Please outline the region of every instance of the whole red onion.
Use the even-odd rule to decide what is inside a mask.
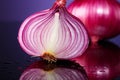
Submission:
[[[24,71],[20,77],[20,79],[18,80],[88,80],[87,76],[84,70],[80,65],[75,63],[71,61],[65,60],[63,60],[59,61],[58,59],[58,62],[54,64],[47,64],[47,63],[43,61],[39,61],[35,62],[31,65]],[[64,63],[66,64],[63,64]]]
[[[20,44],[24,51],[30,55],[37,56],[42,56],[44,59],[53,61],[57,58],[63,58],[67,59],[72,58],[79,56],[85,51],[87,47],[89,42],[87,32],[80,20],[68,12],[65,6],[66,0],[57,0],[54,4],[52,8],[47,10],[42,11],[34,14],[27,18],[22,24],[19,30],[18,36],[18,40]]]
[[[88,31],[90,36],[91,36],[91,39],[93,43],[103,39],[107,39],[118,35],[119,33],[120,35],[120,3],[115,0],[76,0],[74,1],[70,4],[68,8],[69,12],[70,12],[81,20],[85,25]]]

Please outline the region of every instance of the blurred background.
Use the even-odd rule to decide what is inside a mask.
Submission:
[[[22,21],[27,17],[32,14],[39,11],[50,8],[51,6],[52,8],[52,4],[53,4],[55,0],[30,0],[32,1],[26,0],[10,0],[12,1],[4,0],[0,0],[0,21]],[[74,0],[68,0],[67,3],[67,5],[71,2]]]
[[[0,0],[0,80],[18,80],[19,77],[21,73],[27,65],[28,65],[32,62],[34,62],[34,59],[30,59],[32,58],[24,52],[20,47],[18,43],[17,38],[18,31],[22,22],[29,16],[34,13],[45,9],[51,8],[55,0]],[[120,48],[120,36],[116,36],[115,38],[109,39],[109,41],[119,46]],[[67,0],[67,7],[72,1],[74,0]],[[120,0],[118,0],[119,1],[120,3]]]

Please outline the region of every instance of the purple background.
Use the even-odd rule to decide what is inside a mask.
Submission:
[[[50,8],[54,2],[56,0],[4,0],[0,1],[0,22],[1,20],[4,21],[22,21],[27,17],[32,14],[39,11]],[[68,4],[73,0],[68,0],[67,3]]]
[[[31,59],[32,58],[28,55],[21,49],[17,40],[17,36],[19,28],[24,19],[26,18],[32,14],[39,11],[50,8],[54,2],[56,0],[0,0],[0,80],[18,80],[19,77],[21,73],[22,72],[17,70],[19,69],[23,69],[26,65],[30,64]],[[120,46],[120,36],[118,36],[109,40],[111,41],[119,46]],[[73,0],[67,0],[67,6],[71,1]]]

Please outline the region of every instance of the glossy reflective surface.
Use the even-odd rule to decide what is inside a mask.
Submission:
[[[117,46],[109,42],[100,42],[99,44],[95,44],[90,46],[86,52],[81,56],[75,59],[76,61],[77,62],[83,66],[84,66],[85,69],[88,75],[90,80],[112,80],[119,76],[120,76],[120,48]]]
[[[43,60],[39,61],[38,61],[30,65],[22,74],[20,78],[20,80],[88,80],[87,76],[83,68],[77,64],[71,61],[67,60],[59,60],[55,63],[49,63],[45,61],[41,61]]]
[[[32,57],[26,54],[20,47],[17,40],[17,35],[19,27],[21,23],[22,22],[4,22],[0,23],[0,80],[19,80],[22,75],[23,75],[26,70],[35,68],[36,67],[29,67],[31,64],[38,63],[36,62],[42,60],[39,58]],[[120,80],[120,48],[113,44],[107,42],[103,42],[99,44],[101,45],[96,45],[90,46],[84,55],[80,56],[82,57],[77,58],[77,60],[76,62],[80,63],[80,64],[85,70],[88,76],[89,79],[90,77],[90,80]],[[74,67],[75,71],[74,70],[70,68],[64,67],[66,70],[72,72],[70,71],[76,72],[77,68]],[[117,38],[116,42],[118,43],[120,42],[120,38]],[[43,69],[38,66],[37,69],[45,71]],[[60,66],[56,66],[58,67],[56,71],[60,69]],[[66,63],[66,62],[64,64],[68,65]],[[53,72],[55,69],[54,67]],[[63,65],[63,63],[60,64]],[[78,72],[81,73],[81,72],[82,71]],[[119,43],[118,45],[120,45]],[[71,65],[73,65],[72,63]]]

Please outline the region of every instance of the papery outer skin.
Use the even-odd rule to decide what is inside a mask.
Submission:
[[[18,35],[18,40],[20,44],[24,51],[30,55],[37,56],[41,56],[46,52],[47,52],[53,55],[57,58],[64,58],[68,59],[69,58],[73,58],[81,55],[86,49],[88,45],[89,41],[86,29],[85,29],[83,24],[75,17],[69,13],[67,11],[65,7],[60,7],[56,5],[54,5],[52,9],[45,10],[32,15],[25,20],[21,26]]]
[[[96,41],[104,39],[106,39],[116,36],[120,34],[120,23],[119,25],[120,21],[120,3],[115,0],[76,0],[74,1],[70,4],[68,8],[69,12],[76,16],[77,17],[85,24],[85,26],[87,29],[92,41]]]
[[[62,68],[57,68],[51,71],[45,71],[41,69],[36,69],[38,68],[34,69],[31,69],[24,72],[20,78],[20,80],[72,80],[70,79],[75,80],[79,80],[77,79],[82,80],[88,80],[81,72],[73,69],[74,70],[70,69]]]

